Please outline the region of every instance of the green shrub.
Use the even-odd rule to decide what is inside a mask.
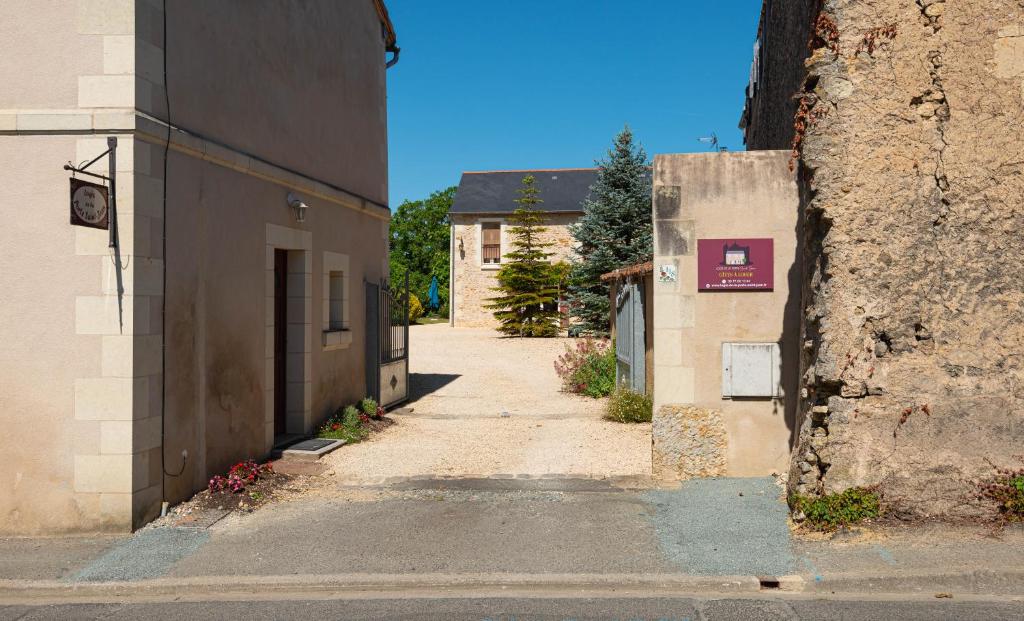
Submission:
[[[357,443],[367,437],[368,431],[364,429],[360,411],[354,406],[350,405],[336,411],[318,430],[317,436],[321,438],[340,439],[349,444]]]
[[[881,513],[879,497],[875,491],[869,488],[855,487],[839,493],[820,496],[806,496],[795,494],[790,498],[790,505],[796,511],[803,513],[809,525],[820,530],[832,530],[840,526],[852,525],[864,520],[878,517]]]
[[[409,293],[408,315],[409,323],[412,324],[416,322],[424,313],[424,309],[418,297],[415,294]]]
[[[359,418],[359,410],[354,406],[350,405],[343,408],[341,419],[341,424],[348,427],[357,427],[361,426],[361,422]]]
[[[609,420],[622,423],[629,423],[650,422],[652,418],[652,400],[650,396],[640,394],[627,389],[623,389],[613,392],[608,402],[604,417]]]
[[[562,380],[563,390],[596,398],[607,396],[614,391],[616,375],[616,361],[614,349],[607,340],[579,339],[574,347],[567,345],[565,353],[558,358],[554,364],[556,372]]]
[[[359,409],[367,416],[372,418],[377,416],[378,403],[373,399],[368,397],[361,400],[358,405]]]

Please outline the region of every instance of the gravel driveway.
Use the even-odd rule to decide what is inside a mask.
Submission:
[[[563,393],[552,365],[569,339],[507,339],[488,329],[453,328],[443,325],[413,326],[410,330],[411,414],[394,416],[399,424],[367,442],[343,448],[324,458],[340,483],[357,483],[389,477],[421,475],[478,477],[501,474],[602,476],[647,475],[651,470],[651,433],[649,424],[623,425],[601,419],[604,401]]]

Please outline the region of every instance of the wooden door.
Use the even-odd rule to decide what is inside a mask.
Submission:
[[[285,434],[287,430],[286,423],[286,345],[287,323],[287,250],[275,249],[274,288],[274,420],[274,432],[276,436]]]

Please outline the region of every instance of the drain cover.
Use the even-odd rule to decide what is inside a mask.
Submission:
[[[320,439],[309,439],[287,447],[287,451],[306,451],[315,452],[335,442],[334,440]]]

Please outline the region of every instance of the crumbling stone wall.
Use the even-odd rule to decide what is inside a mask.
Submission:
[[[892,511],[908,517],[966,517],[987,510],[976,498],[976,479],[993,474],[990,462],[1007,467],[1024,451],[1024,325],[1024,85],[1024,0],[824,0],[821,4],[796,124],[805,221],[802,424],[790,478],[791,490],[807,493],[833,492],[859,485],[877,485]]]

